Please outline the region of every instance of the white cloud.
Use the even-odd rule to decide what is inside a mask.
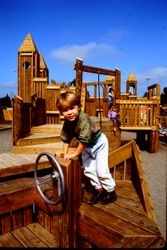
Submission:
[[[76,57],[80,57],[84,60],[90,58],[95,58],[106,55],[110,54],[110,56],[113,55],[115,55],[117,52],[113,45],[109,45],[104,43],[102,43],[91,42],[84,45],[79,45],[63,46],[53,50],[50,53],[50,57],[56,59],[60,60],[65,63],[72,63],[74,62]]]
[[[154,68],[153,68],[149,70],[144,73],[140,73],[137,75],[136,76],[137,80],[144,80],[145,82],[146,78],[150,78],[150,82],[151,81],[155,83],[156,82],[160,82],[161,80],[165,80],[165,78],[167,83],[167,68],[159,66]]]
[[[158,79],[158,78],[162,79],[163,78],[167,78],[167,68],[159,67],[155,67],[157,68],[152,68],[154,69],[150,70],[149,74],[150,74],[152,78]]]

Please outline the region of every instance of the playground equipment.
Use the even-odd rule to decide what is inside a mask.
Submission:
[[[78,159],[66,161],[61,158],[56,158],[64,176],[65,184],[65,193],[59,186],[52,174],[55,168],[53,156],[49,155],[45,160],[39,155],[36,161],[38,172],[38,184],[40,184],[44,197],[38,192],[33,175],[33,166],[35,162],[31,160],[31,156],[29,156],[30,160],[20,167],[20,156],[10,156],[11,162],[11,166],[7,172],[5,167],[0,168],[0,222],[1,226],[0,231],[0,247],[31,247],[88,248],[93,247],[108,248],[160,248],[164,246],[165,242],[157,226],[152,202],[143,168],[139,149],[135,141],[131,141],[123,146],[109,153],[109,162],[110,170],[116,182],[117,199],[113,204],[103,205],[97,204],[92,206],[87,203],[91,195],[91,191],[88,180],[83,177],[82,168]],[[59,190],[62,195],[60,200],[58,197]],[[51,200],[52,205],[47,202]],[[48,175],[53,176],[48,179]],[[16,163],[18,157],[18,166]],[[57,174],[56,179],[60,177]]]
[[[77,59],[74,68],[76,72],[76,82],[75,86],[59,84],[52,80],[51,84],[48,83],[48,70],[46,64],[37,49],[29,33],[18,51],[18,95],[13,98],[13,115],[12,119],[13,133],[13,153],[0,154],[0,247],[34,247],[85,248],[96,247],[103,248],[107,247],[114,248],[146,248],[163,247],[165,242],[158,228],[150,195],[143,167],[139,148],[134,140],[121,146],[121,135],[119,131],[115,135],[112,130],[112,122],[106,118],[108,107],[107,92],[109,87],[114,87],[114,93],[115,103],[119,109],[121,122],[121,129],[131,130],[143,132],[148,130],[155,135],[157,126],[156,117],[159,111],[159,92],[154,95],[151,87],[149,87],[149,100],[145,99],[139,100],[135,95],[129,96],[126,92],[125,96],[120,93],[120,70],[110,70],[83,65],[83,60]],[[116,182],[116,191],[118,198],[113,204],[104,205],[97,204],[92,206],[88,204],[91,194],[91,188],[89,182],[83,174],[83,168],[78,158],[67,161],[54,155],[63,149],[60,140],[60,135],[63,119],[55,106],[55,101],[58,95],[65,90],[75,91],[81,95],[82,107],[89,115],[93,116],[95,120],[102,128],[109,140],[109,167],[112,175]],[[98,81],[94,83],[83,83],[83,72],[90,72],[98,75]],[[100,82],[100,74],[108,75],[109,77],[106,81]],[[90,96],[87,86],[94,86],[94,95]],[[70,150],[75,150],[77,142],[73,141]],[[103,96],[98,95],[100,86],[103,90]],[[153,88],[160,91],[158,83]],[[154,140],[150,140],[151,150],[153,144]],[[151,151],[156,152],[157,147]],[[36,143],[40,144],[39,148]]]

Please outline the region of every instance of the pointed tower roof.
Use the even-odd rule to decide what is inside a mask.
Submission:
[[[47,66],[44,59],[42,55],[40,53],[40,68],[47,68]]]
[[[136,82],[137,80],[133,72],[131,72],[128,78],[128,81],[132,81]]]
[[[25,39],[20,47],[18,51],[23,52],[32,52],[37,51],[36,45],[35,44],[30,33],[28,33]]]

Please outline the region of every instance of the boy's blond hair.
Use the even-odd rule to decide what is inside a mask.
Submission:
[[[60,95],[57,99],[56,104],[56,105],[59,111],[62,112],[64,108],[71,107],[72,107],[76,105],[80,107],[81,107],[80,95],[78,95],[73,92],[65,92],[61,94]]]

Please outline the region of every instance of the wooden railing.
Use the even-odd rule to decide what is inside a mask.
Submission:
[[[159,103],[159,99],[151,100],[145,100],[139,99],[141,100],[132,100],[134,101],[128,100],[117,100],[116,103],[119,104],[119,112],[121,124],[121,129],[130,130],[134,130],[132,129],[139,130],[151,130],[155,131],[156,130],[158,125],[158,121],[157,117],[159,116],[160,110]]]

